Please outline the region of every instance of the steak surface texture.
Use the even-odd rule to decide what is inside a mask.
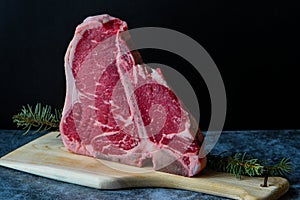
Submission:
[[[174,93],[168,86],[160,69],[153,69],[143,64],[138,52],[130,52],[128,45],[128,33],[126,38],[122,33],[128,29],[125,22],[108,15],[100,15],[86,18],[76,29],[74,37],[70,43],[65,56],[65,69],[67,84],[65,103],[60,128],[62,139],[67,149],[74,153],[117,162],[134,166],[142,167],[151,161],[155,170],[186,176],[194,176],[206,166],[206,157],[200,158],[199,153],[203,138],[197,124]]]

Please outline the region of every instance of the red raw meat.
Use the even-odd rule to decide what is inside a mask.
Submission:
[[[152,160],[154,169],[160,171],[186,176],[193,176],[205,167],[207,158],[199,158],[199,153],[203,138],[192,118],[172,90],[168,87],[160,69],[152,69],[141,63],[141,59],[137,52],[130,52],[126,42],[119,34],[127,29],[127,24],[119,19],[106,15],[101,15],[86,18],[76,29],[75,35],[69,46],[65,56],[65,67],[67,83],[67,91],[60,128],[63,141],[67,149],[75,153],[118,162],[130,165],[142,167],[147,161]]]

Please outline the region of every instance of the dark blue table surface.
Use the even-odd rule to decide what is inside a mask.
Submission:
[[[33,175],[2,167],[0,167],[0,199],[68,199],[72,200],[79,199],[122,199],[126,200],[131,199],[152,199],[156,200],[175,199],[225,199],[223,198],[209,195],[201,193],[182,190],[162,188],[143,188],[133,189],[111,190],[99,190],[72,184],[65,183]],[[300,199],[300,172],[299,168],[300,160],[300,146],[299,142],[300,138],[300,130],[279,130],[275,131],[224,131],[212,152],[216,154],[226,151],[231,152],[250,152],[256,157],[262,159],[268,159],[277,160],[283,157],[291,157],[294,165],[294,172],[286,177],[289,181],[291,185],[289,190],[281,199],[287,200],[294,199]],[[34,135],[30,134],[25,136],[22,135],[23,131],[5,130],[0,130],[0,157],[42,135],[40,134]]]

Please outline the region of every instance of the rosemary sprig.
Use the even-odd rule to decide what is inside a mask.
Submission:
[[[54,113],[52,113],[51,106],[46,105],[42,107],[41,103],[37,103],[34,109],[30,105],[24,106],[22,108],[21,112],[13,116],[13,122],[16,123],[17,127],[21,127],[24,130],[26,130],[24,134],[26,134],[32,129],[36,128],[37,130],[32,133],[37,133],[41,131],[54,130],[58,130],[62,112],[62,110],[54,109]]]
[[[244,175],[251,176],[263,176],[266,169],[271,176],[283,176],[292,172],[292,164],[289,158],[283,158],[279,163],[272,165],[266,165],[264,161],[260,161],[250,156],[246,153],[240,154],[242,153],[235,153],[229,156],[215,155],[208,155],[208,168],[223,172],[231,173],[238,178],[240,178]]]

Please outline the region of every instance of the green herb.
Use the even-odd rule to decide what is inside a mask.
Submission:
[[[35,106],[34,110],[31,105],[23,106],[21,112],[16,115],[13,116],[13,122],[17,124],[16,125],[24,130],[26,130],[24,134],[26,134],[32,129],[38,129],[32,133],[37,133],[41,131],[54,130],[58,130],[62,112],[62,110],[54,109],[54,113],[52,113],[52,111],[51,106],[47,105],[43,106],[39,103]]]
[[[228,156],[221,155],[223,154],[217,155],[207,155],[208,161],[208,168],[223,172],[231,173],[238,178],[240,178],[244,175],[251,176],[261,176],[265,175],[266,171],[267,171],[269,175],[274,176],[283,176],[292,173],[292,164],[289,158],[283,158],[279,163],[271,165],[267,165],[265,161],[260,161],[257,159],[250,156],[246,153],[240,154],[242,153],[235,153]]]

